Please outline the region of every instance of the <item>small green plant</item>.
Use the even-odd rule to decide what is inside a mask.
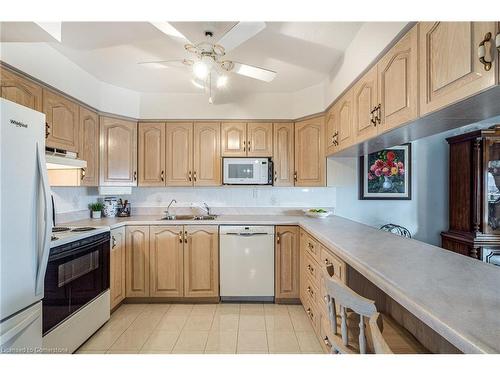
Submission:
[[[89,209],[94,212],[101,211],[102,211],[103,207],[104,207],[102,203],[98,202],[93,203],[89,204]]]

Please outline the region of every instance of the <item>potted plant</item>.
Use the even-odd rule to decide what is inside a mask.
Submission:
[[[89,209],[91,210],[93,219],[97,219],[101,218],[101,212],[103,208],[103,204],[100,202],[97,202],[89,204]]]

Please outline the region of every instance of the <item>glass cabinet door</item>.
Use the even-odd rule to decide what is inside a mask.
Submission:
[[[500,139],[487,139],[485,143],[485,159],[484,159],[486,171],[484,192],[486,200],[486,212],[485,233],[500,234]]]

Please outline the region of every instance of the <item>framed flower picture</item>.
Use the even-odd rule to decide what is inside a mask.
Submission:
[[[401,145],[389,148],[360,157],[360,172],[359,199],[366,200],[370,199],[375,200],[411,200],[411,143]]]

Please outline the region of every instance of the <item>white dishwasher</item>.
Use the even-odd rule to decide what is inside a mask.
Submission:
[[[272,302],[274,298],[274,226],[220,226],[220,295],[222,301],[255,301]]]

